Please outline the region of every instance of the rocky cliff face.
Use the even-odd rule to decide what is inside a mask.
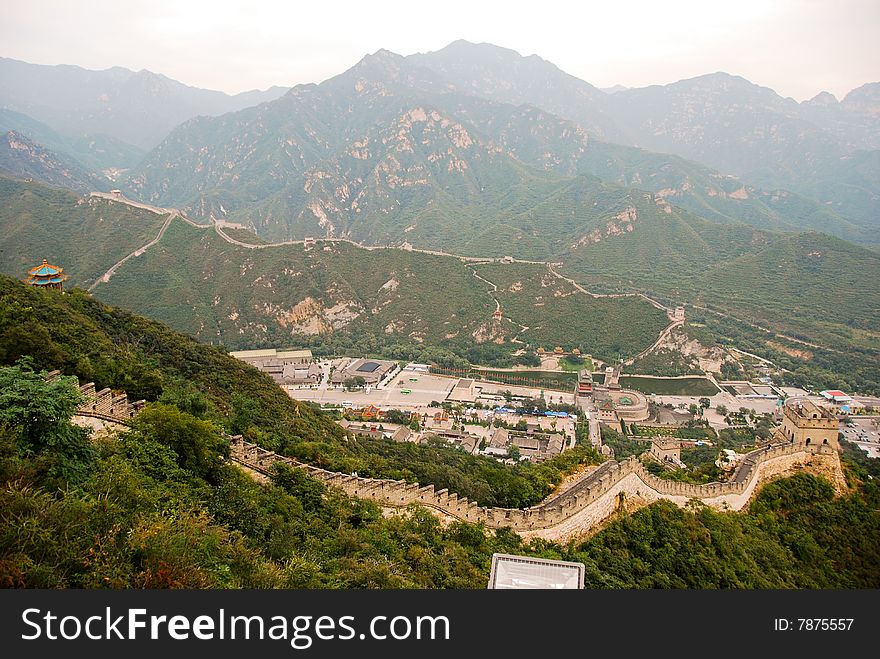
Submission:
[[[19,178],[30,179],[83,192],[98,189],[107,189],[110,182],[90,172],[71,159],[56,154],[16,131],[8,131],[0,137],[0,170]]]
[[[480,87],[478,79],[450,81],[444,77],[451,68],[429,69],[421,65],[430,59],[405,58],[381,50],[340,75],[321,84],[297,86],[280,100],[217,118],[203,117],[180,126],[129,176],[128,193],[158,205],[181,207],[192,215],[230,220],[250,226],[263,238],[274,241],[311,236],[344,237],[369,244],[410,244],[456,253],[487,256],[513,253],[528,258],[550,258],[565,246],[606,226],[610,215],[621,211],[612,201],[628,192],[610,192],[607,186],[584,174],[657,193],[667,202],[655,212],[668,212],[668,204],[676,204],[720,222],[749,222],[763,228],[793,230],[818,227],[852,239],[862,231],[825,207],[792,194],[782,203],[778,194],[751,187],[688,161],[595,141],[581,124],[530,105],[515,106],[463,93]],[[604,97],[601,91],[583,88],[582,93],[592,98]],[[684,130],[669,119],[670,132],[679,136]],[[529,64],[542,71],[551,65],[535,61]],[[492,89],[516,87],[499,81]],[[508,75],[522,73],[515,65]]]

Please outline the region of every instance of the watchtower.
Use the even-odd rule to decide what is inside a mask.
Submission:
[[[786,404],[783,408],[783,417],[780,431],[790,442],[803,445],[810,451],[814,453],[824,453],[839,450],[838,437],[839,420],[827,410],[808,400],[800,400]]]

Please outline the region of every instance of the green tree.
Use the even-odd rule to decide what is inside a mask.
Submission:
[[[74,483],[81,481],[91,468],[95,456],[86,431],[72,424],[71,419],[83,398],[76,385],[76,379],[71,377],[59,377],[50,382],[46,380],[46,371],[36,372],[32,370],[30,360],[22,359],[13,366],[0,368],[0,426],[5,426],[15,435],[17,452],[24,456],[37,456],[46,463],[41,465],[52,475]]]
[[[700,399],[699,397],[699,404],[701,408],[708,409],[710,406],[711,402],[709,398],[705,397],[701,397]]]
[[[508,449],[508,457],[513,460],[519,461],[521,457],[521,452],[518,446],[514,445],[510,445]]]
[[[366,382],[363,376],[354,376],[345,379],[343,384],[346,390],[350,391],[364,388]]]
[[[180,467],[202,478],[211,479],[222,463],[221,458],[229,455],[229,443],[221,435],[218,428],[212,423],[199,419],[172,406],[161,403],[150,403],[133,421],[133,432],[137,435],[171,447],[177,455],[177,460]]]
[[[303,469],[294,467],[283,463],[275,463],[272,468],[272,482],[300,500],[305,511],[309,513],[317,511],[322,506],[322,498],[326,490],[324,485],[307,474]]]

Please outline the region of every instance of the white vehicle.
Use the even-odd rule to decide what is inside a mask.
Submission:
[[[345,401],[342,403],[342,407],[345,408],[349,408],[353,407],[353,402],[349,401]]]

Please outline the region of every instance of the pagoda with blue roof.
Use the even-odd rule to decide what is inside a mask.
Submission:
[[[29,269],[27,283],[31,285],[43,288],[63,289],[63,282],[67,280],[68,276],[64,272],[62,267],[50,264],[45,258],[39,266]]]

